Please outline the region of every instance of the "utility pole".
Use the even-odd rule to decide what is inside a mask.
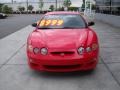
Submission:
[[[84,0],[85,4],[84,15],[86,14],[86,8],[87,10],[86,5],[86,0]]]
[[[110,0],[110,14],[112,14],[112,0]]]
[[[26,1],[26,5],[27,13],[28,15],[28,0]]]
[[[13,5],[13,0],[11,0],[11,1]]]
[[[57,0],[56,1],[56,12],[57,10]]]

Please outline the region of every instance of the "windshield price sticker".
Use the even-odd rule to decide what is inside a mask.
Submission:
[[[45,26],[45,24],[46,20],[43,20],[40,22],[40,26]]]
[[[65,22],[62,20],[42,20],[39,25],[40,26],[59,26],[63,24]]]
[[[62,20],[58,20],[57,24],[58,26],[62,25],[64,21]]]
[[[54,26],[57,24],[58,20],[52,20],[52,21],[51,25]]]
[[[45,26],[49,26],[51,24],[51,20],[47,20],[46,19]]]

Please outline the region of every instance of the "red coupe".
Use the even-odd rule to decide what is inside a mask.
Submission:
[[[60,72],[80,71],[81,70],[93,70],[96,66],[98,62],[99,50],[99,45],[97,36],[95,32],[89,26],[95,25],[94,24],[94,22],[86,22],[86,20],[77,12],[69,12],[65,11],[67,12],[50,12],[44,15],[39,22],[40,23],[35,23],[31,25],[37,28],[29,35],[27,42],[27,49],[28,63],[30,67],[31,68],[35,70],[45,71]]]

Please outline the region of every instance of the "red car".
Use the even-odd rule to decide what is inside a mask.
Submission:
[[[97,36],[95,32],[89,26],[95,25],[94,24],[94,22],[89,22],[87,23],[83,17],[77,12],[69,12],[65,11],[67,12],[50,12],[44,15],[40,21],[39,23],[35,23],[31,25],[37,28],[29,35],[27,42],[27,49],[28,63],[31,69],[42,71],[63,72],[77,71],[84,70],[93,70],[96,66],[98,62],[99,50],[99,45]]]

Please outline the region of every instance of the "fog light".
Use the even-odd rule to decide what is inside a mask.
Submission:
[[[28,60],[31,62],[34,60],[30,59]]]
[[[96,50],[98,48],[98,44],[92,44],[92,50]]]
[[[33,46],[32,45],[28,45],[28,47],[27,45],[28,51],[33,52]]]

